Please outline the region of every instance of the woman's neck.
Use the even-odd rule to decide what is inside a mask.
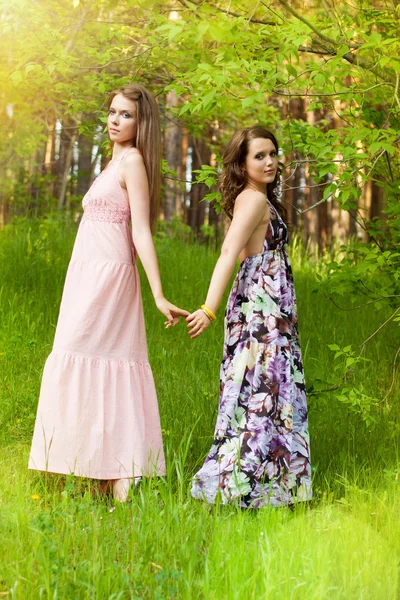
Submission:
[[[245,185],[244,190],[249,189],[260,192],[265,195],[267,196],[267,187],[266,185],[262,183],[258,184],[254,182],[249,182]]]
[[[134,147],[132,143],[128,142],[125,144],[114,143],[112,155],[112,160],[118,159],[120,156],[130,148]]]

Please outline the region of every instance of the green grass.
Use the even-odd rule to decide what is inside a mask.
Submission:
[[[163,328],[163,318],[155,309],[144,276],[142,282],[150,358],[157,386],[168,466],[167,478],[143,482],[128,504],[115,506],[111,498],[100,498],[90,481],[29,472],[26,468],[43,363],[51,348],[64,277],[75,234],[74,225],[50,221],[41,225],[32,221],[0,232],[0,441],[2,448],[0,459],[0,598],[37,599],[196,599],[222,600],[260,598],[271,600],[349,599],[393,600],[399,597],[398,573],[400,553],[399,435],[400,431],[399,384],[395,385],[388,408],[383,405],[376,410],[376,425],[368,427],[331,393],[309,397],[311,444],[315,498],[310,506],[247,512],[228,506],[209,506],[190,499],[190,479],[209,449],[217,410],[219,365],[222,349],[223,325],[221,317],[199,340],[189,340],[183,323],[170,331]],[[326,344],[358,346],[390,312],[390,307],[368,307],[356,312],[340,312],[323,296],[314,292],[316,265],[297,250],[293,258],[307,383],[332,372],[332,353]],[[192,311],[204,298],[216,253],[198,246],[162,238],[156,241],[166,296]],[[354,378],[367,393],[382,398],[390,385],[392,362],[396,345],[396,329],[389,329],[375,338],[365,349],[371,362],[357,368]]]

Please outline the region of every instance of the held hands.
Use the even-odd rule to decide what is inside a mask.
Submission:
[[[164,323],[166,328],[174,326],[178,323],[180,317],[186,317],[189,337],[193,339],[203,333],[216,318],[215,314],[206,306],[204,305],[198,310],[191,314],[187,311],[178,307],[171,303],[163,297],[160,297],[155,300],[158,310],[167,317],[167,321]]]
[[[207,329],[211,323],[210,318],[204,313],[202,309],[198,309],[198,310],[186,317],[189,337],[193,339],[197,337]]]
[[[193,339],[198,336],[205,331],[216,318],[213,312],[203,304],[202,307],[193,313],[187,316],[186,320],[188,324],[188,333],[191,339]]]
[[[163,297],[156,300],[156,305],[158,309],[168,320],[164,323],[166,328],[174,326],[179,322],[179,317],[185,317],[189,315],[189,312],[176,306],[168,301]]]

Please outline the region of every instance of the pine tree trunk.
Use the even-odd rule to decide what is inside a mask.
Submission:
[[[373,179],[370,183],[371,185],[371,201],[370,206],[369,219],[373,219],[376,217],[384,218],[386,217],[382,212],[384,205],[384,191],[382,187],[377,185],[377,184]]]
[[[202,200],[208,192],[208,189],[206,185],[201,183],[202,184],[193,184],[190,193],[190,207],[188,211],[188,223],[194,232],[198,233],[205,220],[206,204]],[[210,164],[211,153],[204,138],[192,139],[192,181],[196,181],[196,175],[193,171],[200,169],[202,164]]]
[[[77,191],[78,196],[82,196],[86,193],[90,186],[91,180],[92,158],[93,139],[86,136],[80,135],[78,139],[78,147],[79,151],[78,164]]]
[[[77,133],[76,129],[69,131],[69,135],[68,139],[64,137],[63,152],[63,167],[62,176],[60,184],[60,189],[58,197],[58,210],[61,210],[65,204],[66,198],[67,187],[69,178],[72,159],[73,146],[77,137]]]
[[[310,244],[312,251],[317,245],[320,250],[324,249],[328,241],[330,234],[329,230],[328,206],[326,201],[308,211],[305,215],[304,230],[306,243]],[[306,201],[306,206],[310,207],[315,205],[323,199],[324,186],[323,182],[317,182],[309,175],[308,180],[309,190],[308,197]],[[307,121],[311,124],[317,123],[327,116],[325,109],[319,109],[307,113]],[[326,176],[324,181],[327,182]]]
[[[181,188],[181,194],[178,200],[177,197],[176,213],[181,217],[183,222],[186,222],[187,216],[187,201],[189,197],[189,194],[186,182],[187,178],[187,163],[188,159],[189,139],[189,135],[186,129],[182,129],[181,144],[181,165],[180,169],[181,179],[183,180]]]
[[[35,154],[32,161],[33,165],[30,171],[29,182],[30,180],[30,192],[31,200],[28,209],[29,214],[33,216],[39,216],[45,212],[47,208],[47,195],[42,185],[41,178],[45,173],[46,147],[45,143]]]
[[[181,179],[180,175],[182,160],[182,133],[180,124],[175,118],[172,109],[178,105],[178,99],[175,92],[172,91],[167,93],[166,102],[166,123],[164,137],[164,146],[165,158],[169,168],[176,172],[177,179]],[[176,213],[176,206],[180,203],[181,185],[177,180],[169,176],[164,178],[164,199],[163,208],[164,218],[167,222],[171,222]]]
[[[286,203],[285,206],[288,212],[288,220],[291,227],[298,230],[302,225],[303,219],[298,211],[304,210],[305,204],[305,196],[304,192],[305,182],[305,169],[304,165],[301,161],[304,157],[294,149],[294,152],[289,155],[288,162],[293,164],[290,177],[285,181],[284,188],[292,188],[283,190],[283,199]],[[284,106],[284,115],[287,111],[292,119],[306,120],[304,108],[304,99],[300,98],[294,98],[289,100],[289,104]],[[287,177],[284,172],[283,177]]]

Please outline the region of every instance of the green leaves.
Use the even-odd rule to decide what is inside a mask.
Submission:
[[[377,421],[377,413],[381,401],[377,398],[369,395],[365,393],[360,389],[349,387],[343,387],[340,392],[341,393],[335,395],[336,399],[340,402],[346,405],[347,408],[353,413],[358,414],[369,428],[373,427]]]
[[[209,188],[217,184],[218,174],[217,167],[213,167],[208,165],[202,165],[202,168],[199,170],[192,170],[196,175],[196,183],[203,183]]]
[[[98,0],[90,3],[48,0],[44,3],[9,2],[0,26],[5,47],[9,48],[8,61],[0,80],[7,92],[3,100],[23,107],[24,119],[37,125],[32,131],[14,131],[12,143],[18,153],[39,149],[49,131],[46,124],[65,117],[75,121],[80,113],[93,113],[92,130],[98,125],[97,117],[107,91],[127,81],[141,81],[157,92],[162,103],[167,91],[174,90],[179,100],[175,114],[192,134],[207,135],[210,130],[216,132],[210,143],[218,154],[234,129],[259,122],[278,132],[285,156],[292,153],[306,161],[306,176],[321,187],[323,198],[337,201],[344,210],[356,210],[363,189],[373,179],[390,200],[384,208],[392,217],[369,226],[375,238],[389,230],[392,244],[400,228],[395,210],[399,186],[399,130],[400,116],[396,78],[400,71],[399,44],[396,34],[398,25],[395,12],[372,10],[369,2],[356,8],[349,4],[340,5],[340,25],[317,6],[308,4],[289,13],[278,3],[272,3],[268,17],[260,4],[250,9],[248,4],[240,0],[230,7],[218,0],[214,3],[199,1],[166,5],[162,2]],[[4,136],[0,153],[7,154],[10,141]],[[302,115],[297,115],[294,108],[297,101],[303,104]],[[29,145],[21,139],[30,138]]]
[[[377,411],[381,401],[377,398],[364,393],[359,376],[352,386],[348,384],[355,372],[361,370],[362,365],[370,361],[359,353],[353,351],[350,344],[341,349],[337,344],[327,345],[331,351],[335,352],[334,359],[334,370],[337,378],[334,385],[339,391],[333,395],[338,401],[346,405],[349,410],[354,413],[359,415],[369,428],[377,421],[376,417],[373,413]]]

